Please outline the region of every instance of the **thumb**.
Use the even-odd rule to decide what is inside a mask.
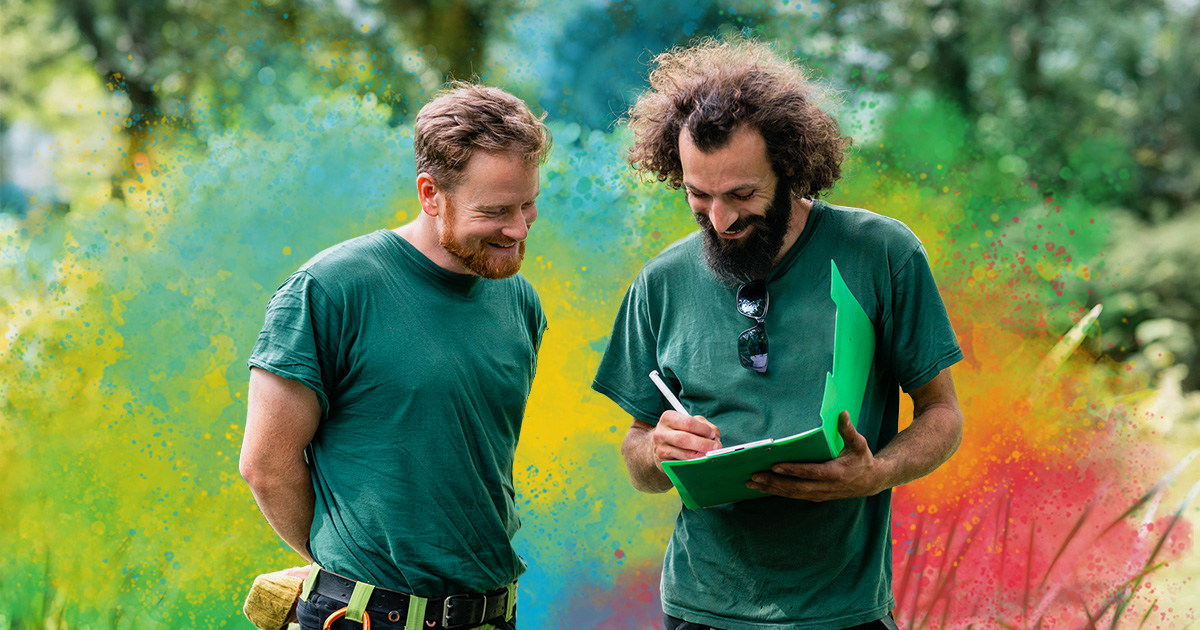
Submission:
[[[838,430],[847,448],[863,449],[865,441],[850,421],[849,415],[848,411],[843,410],[839,415],[838,420]]]

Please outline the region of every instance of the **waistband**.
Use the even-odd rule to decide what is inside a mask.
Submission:
[[[345,604],[344,616],[353,621],[362,621],[364,613],[378,615],[377,621],[387,620],[395,623],[405,618],[407,630],[426,628],[434,630],[465,630],[499,619],[507,620],[512,618],[516,599],[516,583],[485,593],[456,594],[440,598],[425,598],[363,583],[328,571],[314,564],[304,584],[301,595],[306,602],[312,591]]]

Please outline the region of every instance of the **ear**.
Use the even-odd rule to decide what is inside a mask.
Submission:
[[[418,196],[422,212],[434,218],[439,215],[444,198],[441,190],[431,175],[425,172],[421,172],[417,177],[416,181]]]

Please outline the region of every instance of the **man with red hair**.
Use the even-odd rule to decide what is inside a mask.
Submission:
[[[530,225],[536,220],[540,165],[550,149],[550,133],[521,100],[497,88],[457,83],[420,110],[415,123],[416,189],[422,212],[407,225],[358,237],[321,252],[288,279],[269,302],[265,323],[252,354],[248,417],[240,468],[267,520],[285,542],[314,564],[296,610],[302,629],[318,630],[332,617],[338,626],[368,620],[376,628],[513,628],[515,581],[526,567],[510,543],[520,523],[514,503],[513,458],[546,318],[530,283],[518,274]]]

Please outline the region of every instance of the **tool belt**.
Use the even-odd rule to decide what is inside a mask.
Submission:
[[[370,615],[375,613],[377,621],[385,619],[393,623],[406,620],[405,630],[429,629],[434,630],[468,630],[492,621],[507,620],[513,617],[516,594],[516,583],[487,593],[451,595],[443,598],[425,598],[375,586],[350,579],[320,568],[314,564],[302,589],[301,598],[307,601],[312,591],[340,602],[347,602],[347,606],[331,614],[323,626],[327,630],[332,622],[343,617],[362,623],[364,630],[370,630]]]

